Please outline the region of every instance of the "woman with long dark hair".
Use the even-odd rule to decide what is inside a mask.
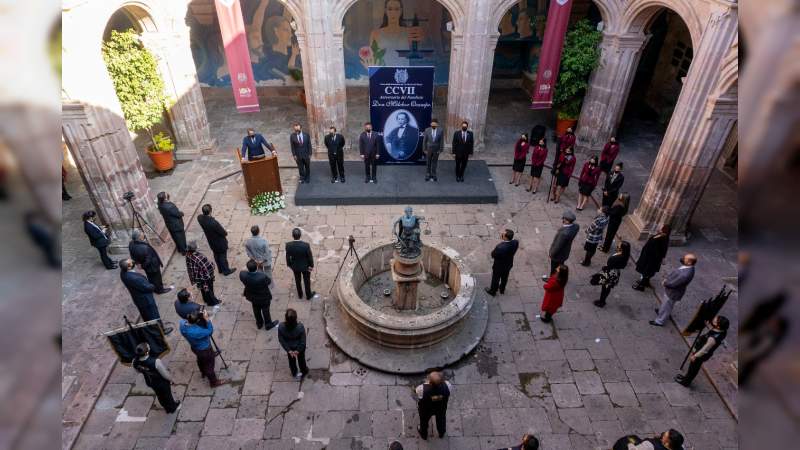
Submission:
[[[626,241],[621,241],[618,245],[616,251],[608,258],[606,266],[601,269],[600,276],[601,295],[599,299],[593,302],[596,307],[603,307],[606,305],[606,300],[612,290],[618,283],[620,276],[620,270],[626,268],[630,255],[630,244]]]
[[[546,141],[543,137],[535,141],[538,143],[532,147],[531,154],[531,171],[530,173],[531,177],[529,186],[526,190],[535,194],[537,192],[548,151],[546,145]]]
[[[526,133],[522,133],[515,144],[514,151],[514,155],[512,169],[512,177],[509,184],[514,184],[515,186],[519,186],[520,179],[524,170],[528,151],[529,151],[530,147],[528,140],[528,136]]]
[[[614,239],[625,215],[628,213],[630,198],[629,194],[625,193],[620,193],[609,209],[609,221],[606,232],[604,243],[600,251],[607,253],[610,249]]]
[[[671,231],[670,225],[664,225],[657,234],[650,237],[644,246],[636,263],[636,270],[641,276],[640,280],[633,284],[632,288],[640,291],[644,291],[646,287],[650,287],[650,280],[659,270],[668,250]]]
[[[569,271],[567,265],[559,264],[554,272],[550,277],[543,287],[545,292],[541,307],[542,313],[540,317],[541,321],[548,323],[552,321],[552,317],[563,304],[564,292],[569,276]]]

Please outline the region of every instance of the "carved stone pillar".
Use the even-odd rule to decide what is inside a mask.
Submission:
[[[601,45],[601,54],[600,63],[591,76],[587,93],[584,100],[576,132],[578,150],[585,154],[599,152],[611,136],[615,133],[620,123],[641,55],[642,51],[649,37],[638,33],[621,35],[605,33]]]
[[[121,197],[130,190],[135,195],[133,204],[153,227],[163,231],[162,220],[155,220],[158,216],[149,186],[136,151],[123,118],[111,111],[79,102],[68,101],[62,104],[62,133],[99,215],[112,231],[112,246],[127,248],[132,216],[128,203]]]
[[[142,42],[158,58],[159,68],[171,106],[168,109],[175,138],[176,149],[175,153],[176,159],[194,159],[203,154],[212,153],[216,148],[216,141],[211,136],[206,110],[195,67],[190,46],[190,36],[188,26],[180,29],[166,32],[147,32],[142,34]]]
[[[663,223],[671,223],[675,238],[684,240],[687,224],[698,203],[736,119],[737,92],[735,87],[725,93],[718,93],[721,64],[730,47],[736,43],[738,22],[735,4],[718,3],[709,18],[697,49],[696,54],[664,138],[648,182],[645,188],[639,205],[627,221],[634,229],[635,238],[645,238]]]
[[[447,114],[445,127],[446,135],[446,143],[450,144],[451,138],[454,132],[460,129],[460,123],[466,118],[460,115],[460,110],[458,106],[461,96],[461,74],[463,70],[464,42],[463,35],[457,35],[453,34],[451,37],[451,48],[448,79],[447,106]]]

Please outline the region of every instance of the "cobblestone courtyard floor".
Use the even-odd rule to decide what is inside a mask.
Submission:
[[[636,276],[630,265],[602,311],[590,304],[600,293],[587,282],[606,257],[598,253],[590,269],[579,266],[585,228],[594,214],[589,208],[578,216],[582,230],[574,244],[570,264],[572,271],[564,307],[549,325],[536,319],[542,294],[540,275],[548,268],[546,253],[564,207],[575,207],[574,185],[561,205],[545,204],[544,194],[533,195],[508,185],[509,167],[490,168],[501,198],[499,205],[412,206],[429,220],[422,239],[453,248],[466,258],[481,288],[488,283],[491,262],[487,257],[503,228],[512,228],[521,242],[506,295],[490,299],[490,322],[482,343],[475,352],[445,372],[455,387],[448,414],[448,438],[419,440],[415,430],[418,420],[412,390],[423,378],[388,375],[359,366],[337,350],[324,334],[321,300],[328,293],[352,233],[359,243],[390,237],[390,225],[405,205],[357,207],[295,207],[292,202],[297,172],[290,168],[280,170],[288,198],[286,210],[266,217],[251,216],[244,197],[241,175],[232,175],[208,186],[209,181],[236,170],[228,151],[241,136],[231,131],[225,108],[217,108],[211,118],[221,146],[220,154],[179,165],[172,175],[151,178],[152,193],[167,189],[186,213],[189,239],[197,239],[202,253],[211,255],[194,216],[198,204],[212,203],[216,218],[230,230],[230,266],[242,269],[246,260],[243,245],[252,224],[260,225],[271,245],[275,259],[272,314],[279,319],[288,306],[297,310],[308,331],[310,376],[299,384],[292,379],[275,331],[257,330],[237,276],[217,277],[216,292],[225,303],[215,319],[216,338],[230,367],[233,384],[212,390],[200,379],[193,356],[177,331],[169,338],[174,350],[165,360],[177,381],[173,391],[184,407],[175,416],[155,407],[153,395],[131,368],[113,364],[113,356],[98,333],[120,325],[122,313],[135,318],[135,310],[115,271],[103,271],[94,249],[88,248],[80,226],[80,212],[92,206],[80,186],[70,186],[75,199],[64,206],[64,405],[65,446],[76,436],[75,449],[136,448],[384,449],[391,440],[399,439],[407,449],[493,449],[515,445],[524,432],[533,432],[542,439],[544,449],[607,449],[614,440],[626,434],[650,435],[672,427],[684,432],[693,450],[738,449],[737,422],[708,378],[701,374],[690,390],[671,381],[688,347],[674,326],[655,328],[647,324],[658,301],[651,291],[640,293],[629,288]],[[674,316],[679,325],[687,320],[697,302],[718,291],[722,281],[736,276],[735,184],[716,174],[693,220],[694,237],[688,247],[671,248],[663,273],[676,266],[679,255],[690,250],[700,253],[701,271]],[[321,297],[310,301],[296,299],[292,274],[286,267],[283,246],[294,226],[301,227],[317,258],[312,284]],[[631,135],[622,152],[628,166],[627,187],[637,202],[659,142],[650,133]],[[168,244],[158,249],[166,259],[165,282],[178,288],[189,286],[183,259]],[[736,344],[731,338],[727,350],[708,366],[724,380],[734,367]],[[489,162],[506,164],[509,143],[494,143],[483,156]],[[174,292],[157,298],[162,317],[175,323]],[[735,386],[717,386],[735,409]],[[722,311],[737,323],[735,297]],[[265,133],[286,132],[283,128],[264,124]],[[285,117],[303,118],[290,110]]]

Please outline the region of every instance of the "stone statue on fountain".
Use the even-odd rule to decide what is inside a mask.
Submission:
[[[422,246],[420,228],[421,223],[425,218],[421,216],[414,216],[412,208],[409,206],[405,208],[405,214],[395,221],[392,228],[394,236],[398,239],[394,246],[399,255],[404,258],[416,258],[421,254]]]

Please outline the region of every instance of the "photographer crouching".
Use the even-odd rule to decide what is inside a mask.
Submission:
[[[204,307],[200,311],[189,314],[187,319],[180,320],[180,331],[189,344],[192,351],[197,356],[197,364],[202,376],[208,379],[211,387],[215,387],[229,383],[229,379],[218,379],[214,371],[215,363],[216,353],[212,347],[211,341],[214,329],[207,312]]]

